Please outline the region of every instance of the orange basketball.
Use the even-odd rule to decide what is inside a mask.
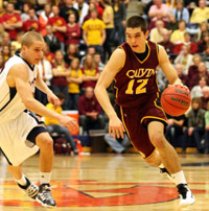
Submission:
[[[173,85],[175,86],[170,86],[164,90],[161,96],[161,104],[163,108],[166,113],[172,116],[179,116],[183,114],[189,109],[191,101],[191,98],[189,90],[185,87],[181,85]]]

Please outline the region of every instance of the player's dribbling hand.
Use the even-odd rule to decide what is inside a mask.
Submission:
[[[188,92],[190,92],[188,87],[186,85],[180,84],[169,84],[168,86],[182,87]]]
[[[112,137],[117,138],[124,138],[124,133],[125,131],[123,125],[121,121],[117,116],[114,116],[110,118],[109,121],[109,133]]]
[[[70,127],[74,130],[78,130],[78,125],[75,119],[71,117],[63,115],[60,115],[59,119],[58,120],[60,124],[66,127]]]

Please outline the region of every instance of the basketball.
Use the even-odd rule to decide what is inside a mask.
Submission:
[[[182,115],[189,109],[191,101],[191,98],[189,90],[185,87],[181,85],[173,85],[175,86],[170,86],[166,88],[163,92],[161,96],[161,104],[163,108],[164,111],[171,116],[178,116]]]

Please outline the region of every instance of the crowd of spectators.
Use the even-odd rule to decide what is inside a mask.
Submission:
[[[81,119],[80,123],[87,132],[92,128],[104,128],[105,121],[105,117],[93,94],[93,90],[100,73],[103,69],[106,62],[115,48],[125,40],[125,36],[124,32],[129,4],[129,0],[56,0],[52,1],[46,0],[8,0],[2,2],[0,10],[0,68],[21,46],[20,41],[23,34],[28,31],[34,30],[42,34],[46,42],[46,47],[43,59],[38,66],[47,85],[57,94],[62,93],[65,97],[62,107],[65,110],[77,110],[80,114]],[[209,129],[208,118],[209,80],[209,11],[208,2],[204,0],[189,1],[185,0],[141,0],[140,3],[143,12],[142,16],[148,20],[150,33],[149,39],[164,46],[181,79],[185,85],[189,87],[194,104],[199,104],[201,111],[201,116],[195,107],[185,116],[183,121],[169,117],[168,122],[168,137],[172,143],[173,130],[171,125],[177,125],[182,128],[186,127],[187,136],[194,136],[194,141],[197,147],[200,152],[208,152],[208,133]],[[167,82],[160,68],[158,72],[159,87],[161,91],[167,86]],[[42,103],[47,104],[46,96],[37,89],[35,95]],[[199,118],[204,123],[201,124],[202,130],[197,142],[196,125],[201,126],[194,118]],[[207,149],[202,150],[203,142]],[[188,139],[187,137],[183,143]]]

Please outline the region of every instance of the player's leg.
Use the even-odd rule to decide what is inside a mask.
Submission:
[[[162,122],[156,121],[151,121],[148,125],[148,134],[151,142],[157,150],[158,151],[163,164],[172,176],[177,186],[181,199],[180,203],[183,205],[191,204],[194,203],[194,198],[189,188],[188,188],[186,180],[183,172],[181,168],[180,162],[177,154],[175,150],[169,143],[166,139],[164,135],[164,126]]]
[[[39,193],[37,197],[37,200],[44,206],[48,207],[52,207],[56,206],[56,203],[51,194],[51,189],[50,184],[51,174],[53,163],[54,156],[53,147],[53,141],[49,134],[47,132],[43,132],[36,136],[35,141],[37,145],[40,149],[40,180]]]
[[[166,175],[171,182],[175,183],[173,178],[172,176],[165,167],[162,162],[162,160],[159,153],[155,148],[152,153],[147,157],[144,158],[145,162],[146,162],[150,165],[156,167],[158,167],[160,169],[160,173]]]
[[[37,194],[39,193],[39,189],[38,186],[32,183],[31,182],[22,172],[22,170],[21,166],[15,166],[9,165],[8,168],[8,170],[14,178],[20,188],[25,191],[28,196],[33,199],[36,199]]]

